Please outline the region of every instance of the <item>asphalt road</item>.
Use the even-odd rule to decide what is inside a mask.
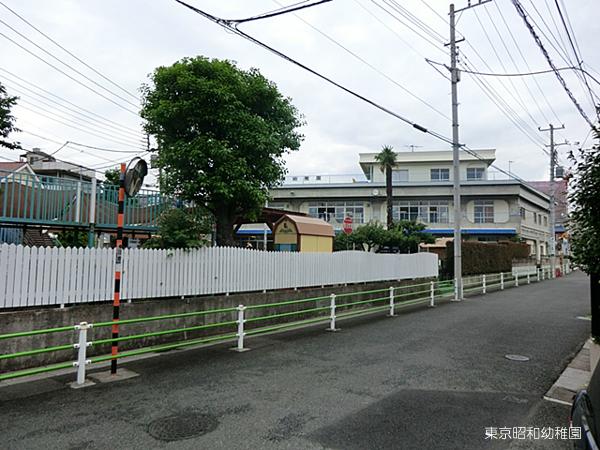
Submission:
[[[568,441],[484,441],[484,427],[523,426],[567,426],[568,408],[541,399],[588,336],[590,323],[575,317],[589,314],[587,277],[576,272],[564,278],[470,298],[460,303],[445,303],[434,309],[418,308],[391,319],[382,315],[338,323],[343,329],[337,333],[325,333],[322,325],[305,330],[248,339],[252,351],[240,354],[228,351],[226,346],[165,353],[159,357],[129,363],[124,366],[141,374],[138,378],[76,390],[64,387],[72,376],[0,388],[0,449],[137,449],[160,448],[193,449],[399,449],[570,448]],[[532,358],[528,363],[505,360],[504,354],[522,354]]]

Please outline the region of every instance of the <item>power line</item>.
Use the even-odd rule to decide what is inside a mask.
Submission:
[[[35,98],[28,100],[20,100],[20,103],[24,101],[45,111],[51,113],[55,113],[45,109],[34,103],[30,103],[33,101],[38,102],[48,107],[52,108],[61,107],[74,112],[64,111],[60,110],[60,112],[72,117],[76,120],[84,122],[99,129],[102,132],[108,132],[113,133],[118,137],[134,141],[137,143],[141,142],[141,135],[136,136],[128,132],[115,129],[84,114],[78,112],[70,108],[59,105],[53,105],[37,98]],[[11,92],[29,97],[29,95],[9,85],[6,85],[11,88]]]
[[[140,133],[140,131],[130,127],[125,126],[121,124],[82,107],[41,87],[1,67],[0,66],[0,71],[38,90],[75,108],[99,119],[115,127],[121,128],[121,129],[135,133]],[[25,90],[54,103],[60,106],[60,103],[45,96],[26,86],[3,75],[0,75],[1,78],[5,79]],[[62,106],[66,108],[68,107]]]
[[[408,124],[421,131],[431,135],[446,143],[451,144],[453,140],[436,132],[429,130],[422,126],[413,122],[406,118],[349,89],[319,73],[264,43],[243,32],[235,27],[229,26],[219,18],[191,5],[188,4],[181,0],[175,0],[176,2],[226,29],[235,33],[249,41],[263,48],[309,72],[355,97]],[[488,161],[479,155],[476,151],[462,144],[461,148],[468,153],[483,161]],[[508,173],[503,169],[491,164],[491,166],[524,184],[529,185],[526,181]]]
[[[320,78],[328,83],[390,115],[410,125],[414,128],[420,131],[431,135],[450,144],[451,140],[414,122],[409,119],[352,90],[296,60],[288,56],[276,49],[257,39],[233,26],[229,25],[219,18],[195,7],[186,3],[181,0],[174,0],[178,3],[195,12],[205,18],[236,34],[287,61]]]
[[[477,21],[485,35],[500,65],[505,72],[507,71],[505,66],[488,33],[482,22],[475,8],[473,11]],[[529,117],[536,126],[538,125],[537,121],[529,111],[524,102],[521,96],[512,79],[509,79],[509,83],[510,83],[518,99],[514,98],[517,102]],[[493,26],[498,34],[502,39],[502,37],[492,21]],[[485,7],[483,9],[487,10]]]
[[[578,53],[578,45],[576,49],[574,42],[575,36],[571,37],[571,34],[568,27],[559,4],[558,0],[555,0],[555,4],[557,8],[561,21],[564,27],[570,44],[576,59],[577,64],[582,71],[582,78],[586,88],[590,96],[591,102],[594,109],[596,107],[595,103],[593,91],[590,87],[582,67],[582,61],[580,53]],[[597,116],[600,120],[600,114],[599,116],[597,112]]]
[[[17,107],[21,108],[39,115],[48,119],[77,130],[96,137],[114,142],[122,145],[126,145],[131,146],[131,144],[129,143],[117,140],[110,137],[105,134],[98,134],[92,131],[81,128],[68,122],[64,122],[52,116],[44,114],[27,107],[17,103]]]
[[[529,64],[523,53],[520,46],[515,37],[504,16],[500,7],[497,2],[493,2],[507,31],[525,66],[528,71],[531,71]],[[538,91],[544,100],[546,105],[552,113],[556,119],[558,121],[562,123],[556,112],[543,89],[541,87],[537,79],[533,78],[534,83],[536,86]],[[536,104],[541,111],[543,111],[539,106],[536,101]],[[532,93],[532,98],[536,98],[535,97]],[[547,119],[546,122],[550,122]]]
[[[591,128],[595,129],[595,126],[589,118],[568,87],[564,79],[559,72],[533,27],[529,22],[528,17],[519,0],[512,0],[513,5],[514,5],[536,43],[542,52],[548,63],[550,65],[561,84],[580,114],[585,120]]]
[[[445,114],[422,98],[418,96],[398,82],[353,51],[349,49],[332,37],[310,23],[296,14],[293,15],[299,20],[340,48],[385,78],[406,93],[431,109],[441,116],[449,120],[451,119]],[[276,0],[273,0],[278,4],[280,3]]]
[[[79,62],[111,84],[130,96],[139,102],[140,100],[137,96],[121,86],[108,77],[106,76],[90,65],[49,36],[22,16],[7,6],[4,2],[0,1],[0,5],[1,5],[47,39]]]
[[[395,20],[407,28],[427,42],[439,51],[446,54],[446,50],[442,47],[441,47],[439,42],[437,43],[433,41],[416,30],[401,19],[399,18],[393,13],[383,6],[378,3],[374,0],[371,0],[371,2]]]
[[[0,19],[0,23],[8,28],[23,39],[33,45],[40,50],[64,66],[70,69],[88,81],[101,88],[128,104],[134,107],[138,107],[140,105],[131,102],[122,96],[105,87],[91,78],[81,72],[59,58],[20,32],[4,21]]]
[[[41,57],[25,47],[8,36],[1,32],[0,31],[0,36],[6,39],[26,52],[43,62],[57,71],[61,73],[73,81],[89,90],[126,111],[137,116],[139,116],[137,112],[126,107],[127,106],[122,105],[86,84],[75,78],[56,66]]]
[[[275,17],[284,14],[308,8],[330,2],[331,0],[321,0],[314,3],[307,5],[296,6],[292,5],[285,7],[283,7],[279,10],[265,13],[255,16],[243,19],[233,20],[223,20],[230,25],[236,24],[240,24],[252,21]],[[298,2],[301,3],[307,3],[305,2]]]

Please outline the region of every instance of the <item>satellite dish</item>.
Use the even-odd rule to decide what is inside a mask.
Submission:
[[[146,161],[139,157],[136,157],[130,161],[127,167],[125,175],[125,191],[128,196],[133,197],[138,193],[143,183],[143,178],[147,175],[148,171],[147,165]]]

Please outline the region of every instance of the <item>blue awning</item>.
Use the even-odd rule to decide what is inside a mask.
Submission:
[[[510,228],[462,228],[461,233],[465,235],[516,235],[516,229]],[[454,230],[450,228],[444,229],[432,229],[428,228],[423,231],[432,234],[449,235],[453,235]]]
[[[261,229],[255,229],[257,230],[249,229],[239,229],[236,234],[239,235],[260,235],[260,236],[264,235],[265,230]],[[266,229],[266,234],[268,235],[272,234],[271,230],[270,229]]]

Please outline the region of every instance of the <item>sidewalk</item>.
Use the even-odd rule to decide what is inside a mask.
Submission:
[[[587,388],[592,375],[590,357],[590,342],[589,338],[579,352],[566,368],[550,389],[544,396],[545,400],[570,406],[572,404],[574,397],[579,390]]]

